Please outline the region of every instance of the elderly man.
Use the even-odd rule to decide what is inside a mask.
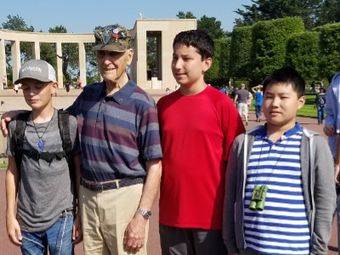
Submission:
[[[77,117],[81,154],[81,175],[79,195],[79,199],[82,216],[85,254],[127,254],[131,253],[146,254],[146,232],[152,206],[158,191],[161,175],[161,165],[160,161],[162,157],[157,111],[153,99],[132,81],[128,77],[126,70],[133,58],[132,39],[129,31],[119,26],[98,27],[95,31],[96,42],[94,48],[99,71],[103,78],[102,82],[97,83],[86,86],[74,103],[68,108],[69,112]]]

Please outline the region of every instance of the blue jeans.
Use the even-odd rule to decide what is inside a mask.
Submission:
[[[255,111],[256,117],[258,120],[261,116],[262,110],[262,105],[255,105]]]
[[[61,215],[59,219],[50,227],[46,230],[38,232],[30,232],[22,231],[22,240],[21,251],[23,255],[43,255],[47,254],[48,249],[50,255],[74,255],[74,246],[72,242],[72,235],[73,217],[72,212],[68,212],[64,211]]]
[[[324,119],[324,107],[317,106],[317,112],[318,124],[322,124]]]

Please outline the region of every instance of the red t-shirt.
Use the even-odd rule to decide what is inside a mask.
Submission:
[[[233,103],[228,97],[209,85],[204,91],[192,96],[183,96],[177,91],[160,99],[158,103],[159,118],[161,130],[163,155],[163,170],[160,197],[160,223],[164,225],[183,228],[198,228],[210,230],[222,229],[222,214],[224,190],[224,175],[230,147],[237,135],[245,131],[242,121]]]

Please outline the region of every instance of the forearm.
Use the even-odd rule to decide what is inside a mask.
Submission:
[[[9,157],[8,163],[8,167],[6,173],[5,183],[6,189],[6,213],[7,217],[15,217],[16,213],[16,199],[17,195],[18,177],[17,171],[14,158],[13,157]]]
[[[335,160],[335,164],[338,165],[340,164],[340,135],[337,135],[336,142],[336,149]]]
[[[161,179],[162,169],[161,164],[161,160],[151,160],[147,162],[147,175],[139,205],[140,208],[151,210],[153,204],[155,199],[156,199],[159,189]]]

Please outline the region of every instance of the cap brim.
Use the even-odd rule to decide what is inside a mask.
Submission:
[[[51,80],[47,80],[42,78],[33,77],[29,76],[24,76],[26,77],[22,77],[14,82],[14,84],[16,84],[23,83],[21,82],[25,79],[32,79],[37,80],[43,82],[52,82]]]
[[[117,47],[117,45],[108,44],[104,45],[105,44],[100,44],[93,47],[95,48],[92,48],[96,51],[101,51],[99,50],[106,51],[117,52],[121,52],[121,53],[126,51],[128,49],[124,47]]]

